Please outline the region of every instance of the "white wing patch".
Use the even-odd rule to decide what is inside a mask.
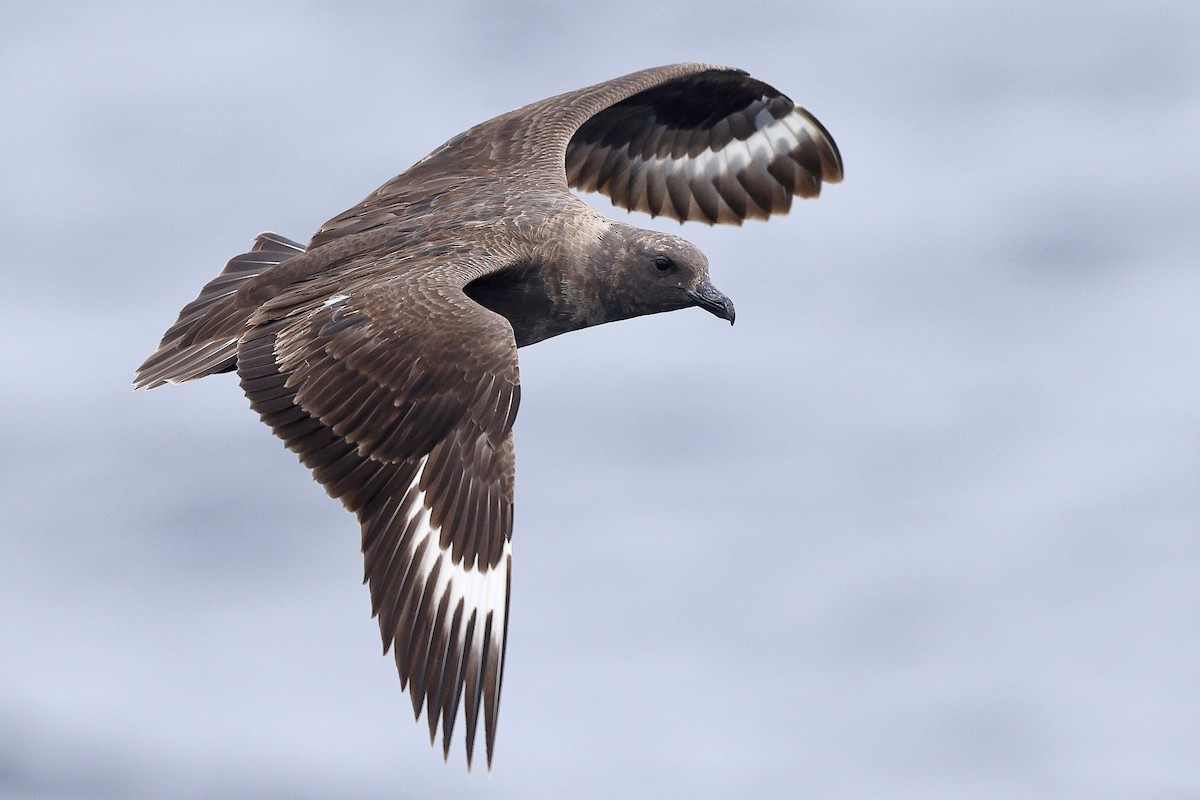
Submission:
[[[632,159],[634,170],[647,169],[653,170],[682,171],[688,180],[698,176],[714,177],[722,173],[735,174],[752,165],[764,171],[775,158],[789,153],[806,141],[819,141],[825,136],[803,109],[797,108],[780,119],[774,119],[767,109],[760,111],[755,120],[756,131],[745,140],[734,139],[720,150],[704,150],[694,156],[673,157],[669,154],[644,158],[640,153]]]
[[[623,208],[713,223],[739,223],[746,218],[766,218],[789,209],[792,195],[817,196],[822,181],[835,182],[841,180],[841,168],[835,147],[819,123],[802,107],[794,107],[779,119],[765,106],[749,121],[753,131],[744,139],[722,137],[714,126],[713,142],[725,141],[725,145],[678,153],[678,138],[666,138],[672,145],[646,155],[640,135],[630,129],[624,139],[605,146],[596,142],[573,143],[568,155],[568,182],[585,191],[601,191]],[[728,134],[729,122],[722,121],[720,131]]]
[[[454,713],[442,709],[456,709],[464,684],[468,696],[465,711],[467,727],[466,746],[470,763],[476,722],[471,713],[479,711],[479,699],[491,734],[498,708],[506,635],[506,622],[511,562],[511,540],[505,540],[501,557],[495,566],[482,565],[477,557],[455,563],[451,547],[441,547],[441,529],[432,525],[426,493],[419,488],[429,458],[423,457],[407,496],[407,516],[402,529],[410,534],[398,538],[396,557],[407,566],[404,583],[409,586],[414,602],[407,615],[409,624],[422,633],[411,643],[424,652],[408,656],[428,665],[425,685],[419,685],[420,675],[413,675],[410,690],[418,717],[420,700],[428,694],[427,713],[429,719],[431,742],[436,736],[436,723],[440,715],[447,750]],[[450,700],[436,687],[445,687],[455,696]],[[434,705],[439,694],[442,707]]]

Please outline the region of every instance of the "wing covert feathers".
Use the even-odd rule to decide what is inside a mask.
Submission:
[[[238,348],[238,373],[251,405],[308,467],[328,492],[356,514],[361,524],[365,575],[386,652],[390,648],[418,720],[424,708],[432,741],[441,725],[443,753],[448,756],[455,719],[463,699],[468,764],[473,759],[476,728],[482,712],[487,762],[492,762],[503,670],[510,575],[514,459],[511,430],[519,401],[515,343],[505,320],[428,280],[414,279],[403,292],[441,323],[433,329],[381,299],[338,294],[317,307],[254,327]]]

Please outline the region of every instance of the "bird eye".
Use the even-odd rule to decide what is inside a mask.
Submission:
[[[662,255],[657,255],[654,260],[655,265],[658,271],[665,272],[675,269],[675,264],[669,257]]]

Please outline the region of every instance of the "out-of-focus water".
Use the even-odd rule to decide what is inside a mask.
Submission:
[[[1200,10],[1192,3],[911,3],[884,10],[869,4],[687,2],[661,6],[621,1],[601,4],[345,3],[323,9],[282,4],[7,4],[0,14],[0,260],[4,273],[0,568],[0,796],[17,798],[470,797],[1190,798],[1200,794],[1200,210]],[[738,229],[683,228],[709,255],[715,282],[738,303],[735,329],[697,311],[651,317],[567,336],[523,350],[514,593],[496,771],[465,775],[460,745],[445,766],[412,718],[370,617],[353,518],[331,502],[250,411],[231,375],[144,394],[128,390],[133,370],[197,289],[264,228],[300,239],[460,129],[526,102],[647,66],[684,59],[736,64],[786,91],[829,126],[846,156],[846,182],[783,218]]]

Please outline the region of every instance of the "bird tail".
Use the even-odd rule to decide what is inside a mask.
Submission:
[[[134,388],[153,388],[168,383],[178,383],[235,369],[237,345],[255,308],[237,306],[236,293],[244,283],[306,251],[304,246],[274,233],[266,232],[257,236],[251,250],[230,259],[223,271],[203,287],[197,298],[183,308],[177,320],[165,333],[157,350],[137,369]]]

